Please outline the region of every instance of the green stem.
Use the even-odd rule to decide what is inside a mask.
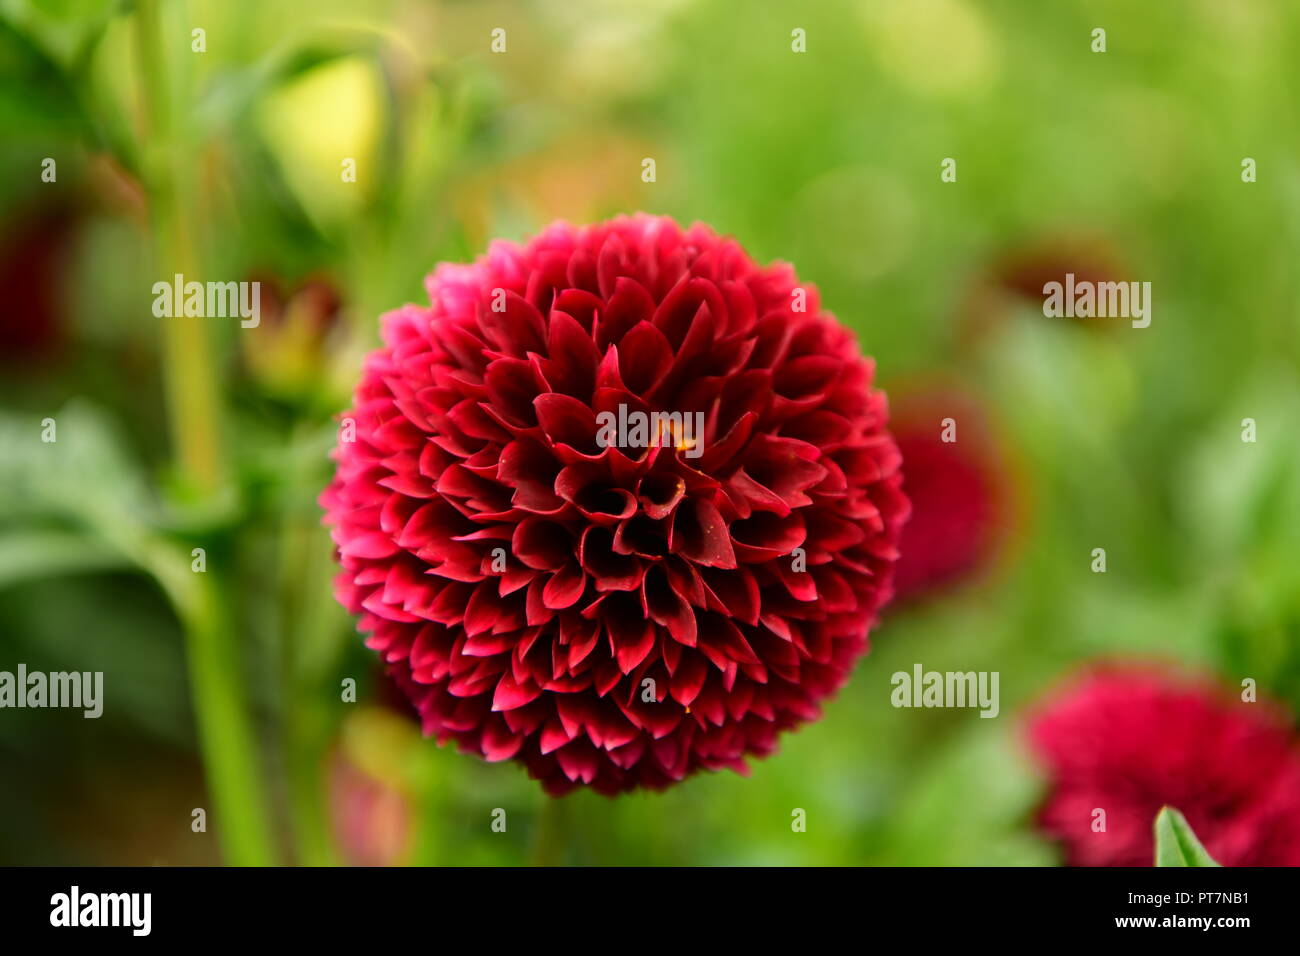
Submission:
[[[191,176],[175,127],[172,100],[168,87],[167,51],[162,42],[159,0],[137,0],[137,40],[147,139],[142,145],[142,172],[148,189],[156,244],[156,263],[164,270],[163,281],[171,282],[174,274],[191,275],[196,258],[185,184]],[[180,314],[163,319],[164,375],[170,428],[180,478],[201,496],[219,491],[223,480],[217,386],[210,357],[207,328],[202,318]]]
[[[565,805],[562,798],[554,798],[542,792],[541,797],[542,802],[538,813],[533,850],[533,862],[535,866],[544,867],[559,865],[563,847],[563,833],[565,821]]]
[[[440,863],[443,849],[440,838],[441,828],[446,818],[447,808],[445,804],[446,790],[436,749],[424,741],[425,746],[419,747],[413,772],[414,789],[417,812],[411,853],[408,862],[413,866],[421,867],[436,866]]]
[[[322,661],[316,647],[332,625],[328,615],[317,612],[322,603],[334,606],[332,592],[315,584],[329,581],[328,568],[318,566],[328,551],[316,528],[286,504],[287,516],[281,527],[282,546],[280,575],[282,598],[280,633],[284,635],[280,658],[282,699],[281,742],[286,772],[287,797],[299,864],[337,866],[341,860],[334,846],[324,796],[326,789],[326,760],[332,729],[329,715],[321,703],[325,698]]]
[[[168,595],[185,631],[188,673],[205,773],[213,805],[213,818],[227,862],[236,865],[267,865],[275,863],[274,843],[269,824],[269,804],[262,793],[259,748],[243,695],[237,644],[231,638],[232,630],[215,571],[192,572],[189,556],[172,545],[155,540],[130,537],[122,540],[123,552],[154,575]]]
[[[276,863],[267,805],[262,796],[258,746],[247,713],[238,674],[237,645],[231,641],[230,623],[218,595],[219,589],[205,582],[194,590],[196,600],[182,616],[187,636],[189,674],[209,789],[216,809],[215,822],[227,861],[234,865],[270,865]]]
[[[214,821],[228,862],[238,865],[262,865],[276,862],[257,742],[249,714],[239,662],[239,643],[217,584],[219,571],[190,572],[187,555],[167,550],[150,556],[151,564],[171,595],[185,632],[189,677],[206,777],[214,805]],[[176,137],[174,107],[169,91],[167,47],[163,43],[159,0],[136,0],[136,40],[146,128],[141,144],[142,174],[149,195],[156,247],[155,260],[168,282],[174,273],[191,273],[196,261],[186,183],[192,175],[182,148],[184,137]],[[204,500],[221,491],[225,476],[219,439],[221,411],[205,325],[201,318],[176,316],[163,319],[166,401],[178,475],[188,491]]]

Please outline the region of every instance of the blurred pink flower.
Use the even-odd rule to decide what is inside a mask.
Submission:
[[[1288,721],[1278,709],[1266,703],[1248,703],[1224,694],[1208,684],[1173,678],[1152,670],[1100,668],[1042,704],[1028,726],[1031,745],[1049,773],[1050,789],[1038,821],[1045,831],[1062,842],[1069,864],[1093,866],[1152,866],[1154,817],[1163,805],[1180,809],[1210,854],[1223,865],[1300,865],[1300,756]],[[1105,831],[1093,832],[1096,810],[1105,811]]]
[[[336,841],[347,863],[356,866],[387,866],[399,863],[408,846],[412,826],[411,809],[406,798],[394,788],[368,774],[345,757],[337,755],[331,765],[329,793],[331,819]]]
[[[894,393],[890,426],[903,459],[904,491],[911,503],[911,516],[903,530],[895,576],[896,601],[905,602],[923,599],[972,581],[990,567],[1012,524],[1012,502],[1018,486],[998,442],[994,440],[987,413],[975,396],[947,383]]]

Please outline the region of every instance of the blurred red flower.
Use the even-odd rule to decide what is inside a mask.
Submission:
[[[413,828],[412,813],[408,801],[398,790],[367,773],[340,753],[330,763],[329,790],[329,804],[332,829],[346,863],[356,866],[389,866],[400,862],[407,849]]]
[[[431,307],[408,306],[384,317],[384,346],[369,357],[336,453],[337,475],[322,497],[343,569],[335,590],[420,711],[426,733],[490,760],[517,759],[554,794],[585,784],[603,793],[670,785],[699,769],[744,768],[744,757],[772,752],[778,733],[813,719],[867,647],[867,629],[888,596],[899,531],[907,513],[896,448],[886,429],[886,404],[850,335],[785,264],[760,269],[737,244],[698,224],[684,231],[669,219],[639,215],[580,229],[557,223],[522,247],[499,241],[474,265],[440,265],[428,281]],[[680,412],[682,425],[652,430],[648,441],[602,439],[603,418]]]
[[[1028,728],[1032,747],[1049,772],[1050,790],[1039,817],[1040,826],[1063,843],[1068,864],[1096,866],[1151,866],[1153,861],[1153,820],[1165,804],[1181,810],[1210,854],[1223,865],[1300,865],[1300,757],[1287,718],[1270,704],[1243,702],[1208,685],[1169,677],[1152,670],[1095,670],[1041,707]],[[1105,811],[1105,831],[1094,831],[1095,810]]]
[[[283,281],[274,272],[254,272],[250,280],[259,284],[261,299],[261,327],[257,336],[241,336],[245,363],[257,383],[270,395],[285,400],[302,399],[321,387],[332,340],[337,340],[340,329],[341,299],[335,282],[325,274],[312,275],[295,284]]]
[[[895,577],[895,591],[899,602],[923,599],[970,581],[990,566],[1010,527],[1012,483],[1009,467],[991,433],[986,413],[975,397],[947,384],[905,391],[892,402],[891,430],[903,459],[904,491],[911,504],[911,515],[903,531]]]
[[[0,299],[5,305],[0,311],[0,360],[17,367],[56,354],[67,334],[66,282],[62,280],[66,257],[76,234],[78,217],[70,205],[56,202],[44,202],[12,216],[0,235]]]
[[[1064,281],[1066,274],[1073,274],[1078,282],[1096,283],[1121,280],[1125,273],[1120,255],[1112,242],[1102,237],[1070,234],[1053,234],[1010,246],[998,253],[974,276],[961,305],[961,340],[966,347],[985,340],[1008,321],[1015,309],[1028,305],[1039,312],[1045,299],[1044,287],[1047,283]],[[1073,324],[1076,328],[1100,331],[1113,329],[1115,324],[1079,318],[1053,320]]]

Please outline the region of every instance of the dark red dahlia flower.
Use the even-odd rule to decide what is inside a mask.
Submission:
[[[1049,772],[1050,789],[1038,821],[1045,831],[1062,842],[1071,865],[1150,866],[1153,860],[1153,820],[1166,803],[1180,809],[1210,854],[1223,865],[1300,865],[1300,758],[1288,722],[1273,706],[1228,697],[1208,685],[1172,679],[1152,671],[1110,670],[1093,672],[1040,709],[1029,724],[1030,744]],[[1097,809],[1105,812],[1105,831],[1094,830]]]
[[[1011,471],[990,428],[985,412],[973,397],[949,385],[927,387],[905,392],[893,409],[891,428],[903,459],[904,490],[911,504],[911,513],[900,542],[900,556],[895,575],[895,590],[899,601],[918,600],[971,581],[990,567],[1012,524],[1013,492]]]
[[[64,260],[76,237],[79,217],[70,205],[58,202],[43,202],[15,214],[0,236],[0,301],[5,302],[0,314],[0,362],[15,368],[30,365],[33,361],[54,356],[67,337],[67,307],[63,275],[67,268]]]
[[[384,346],[369,357],[337,450],[337,475],[322,497],[342,565],[336,592],[421,714],[425,732],[491,760],[517,759],[553,794],[584,784],[604,793],[669,785],[704,767],[743,769],[745,756],[769,754],[779,732],[813,719],[867,647],[868,628],[888,596],[899,531],[907,513],[896,448],[886,429],[886,403],[851,338],[785,264],[760,269],[737,244],[698,224],[684,231],[668,219],[637,215],[585,228],[556,224],[522,247],[499,241],[474,265],[440,265],[428,282],[431,307],[408,306],[384,317]]]

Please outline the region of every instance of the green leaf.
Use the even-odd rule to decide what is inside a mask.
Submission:
[[[192,581],[188,558],[178,558],[176,547],[163,539],[158,532],[162,516],[159,504],[136,461],[129,453],[114,420],[91,404],[75,399],[47,418],[0,410],[0,532],[0,571],[18,578],[23,563],[73,570],[77,567],[103,570],[116,559],[150,570],[174,599],[181,600]],[[52,534],[59,528],[81,538]]]
[[[0,533],[0,589],[20,581],[71,574],[114,570],[129,566],[121,555],[101,542],[82,534],[56,529],[42,529]]]
[[[29,519],[38,516],[71,517],[96,530],[113,529],[122,537],[136,537],[157,521],[158,506],[116,423],[97,407],[76,398],[48,417],[7,411],[0,412],[0,447],[6,452],[0,459],[0,519]]]
[[[131,5],[125,0],[11,0],[0,0],[0,18],[28,37],[64,68],[75,69],[82,63],[114,18],[126,12]]]
[[[1182,814],[1172,807],[1164,806],[1155,818],[1154,827],[1156,846],[1154,865],[1158,867],[1217,867],[1221,866],[1207,852]]]

